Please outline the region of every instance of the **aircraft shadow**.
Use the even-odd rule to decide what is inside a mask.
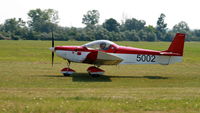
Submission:
[[[102,75],[98,77],[94,77],[96,78],[90,76],[90,75],[87,74],[89,73],[76,73],[68,77],[72,78],[72,81],[75,82],[112,82],[111,78],[129,78],[134,79],[139,78],[154,79],[170,79],[170,77],[154,76],[116,76]],[[42,77],[62,77],[67,78],[67,77],[60,75],[42,75]]]
[[[78,73],[74,74],[70,76],[56,75],[39,75],[39,77],[49,77],[58,78],[56,77],[63,78],[72,78],[72,81],[75,82],[111,82],[111,80],[109,76],[103,75],[102,75],[98,77],[93,77],[91,76],[87,73]]]
[[[102,75],[98,77],[93,77],[89,75],[87,74],[89,73],[75,73],[77,74],[73,74],[73,75],[69,77],[72,77],[72,81],[77,82],[111,82],[112,81],[109,76],[103,75]]]
[[[141,78],[154,79],[169,79],[171,77],[167,77],[157,76],[108,76],[111,78]]]

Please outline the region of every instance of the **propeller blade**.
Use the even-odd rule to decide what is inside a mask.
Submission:
[[[52,47],[54,47],[54,34],[52,29]]]
[[[53,28],[52,31],[52,48],[54,48],[54,39]],[[54,49],[52,52],[52,66],[53,68],[54,58]]]
[[[54,52],[52,52],[52,66],[53,68],[54,60]]]

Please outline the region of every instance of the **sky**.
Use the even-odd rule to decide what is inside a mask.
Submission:
[[[0,23],[3,24],[6,19],[13,18],[21,18],[25,21],[29,20],[27,13],[31,10],[36,8],[47,9],[51,8],[57,10],[59,14],[59,25],[63,26],[74,27],[83,27],[85,26],[82,22],[83,15],[87,13],[88,10],[92,10],[94,9],[100,11],[100,20],[99,24],[102,24],[106,19],[113,18],[117,20],[120,24],[124,19],[131,18],[135,18],[139,20],[145,20],[147,25],[151,25],[156,26],[156,22],[161,13],[164,13],[166,16],[165,21],[168,25],[168,28],[171,29],[174,25],[179,23],[180,21],[184,21],[188,23],[189,27],[192,29],[200,29],[200,0],[1,0],[0,15],[1,13],[0,19]]]

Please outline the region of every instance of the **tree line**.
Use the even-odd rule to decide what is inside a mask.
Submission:
[[[157,26],[147,25],[144,20],[139,20],[135,18],[130,18],[126,19],[120,23],[113,18],[106,19],[102,25],[98,24],[99,22],[100,14],[98,10],[90,10],[85,14],[83,15],[82,22],[85,26],[84,28],[68,27],[59,26],[58,23],[59,18],[57,10],[52,9],[47,9],[43,10],[39,9],[35,9],[29,11],[27,15],[29,20],[26,22],[20,18],[12,18],[8,19],[2,24],[0,24],[0,40],[51,40],[51,32],[54,32],[55,40],[68,40],[87,41],[98,40],[102,39],[114,41],[171,41],[175,34],[176,33],[183,33],[187,34],[186,41],[200,41],[200,29],[191,30],[186,22],[182,21],[175,25],[174,25],[172,29],[167,29],[167,23],[165,23],[165,14],[161,13],[157,21]]]

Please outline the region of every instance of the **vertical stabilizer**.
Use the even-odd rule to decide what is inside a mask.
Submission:
[[[164,51],[167,52],[177,53],[181,56],[183,56],[184,43],[185,39],[185,34],[179,33],[177,33],[175,37],[174,38],[174,39],[168,49],[169,50]]]

